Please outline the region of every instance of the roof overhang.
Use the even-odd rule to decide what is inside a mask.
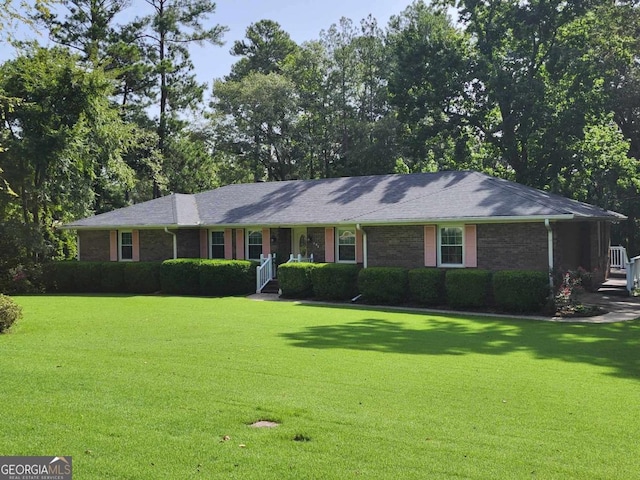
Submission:
[[[352,226],[357,224],[363,226],[390,226],[435,224],[446,223],[450,224],[471,223],[483,223],[487,224],[506,223],[535,223],[539,222],[543,223],[547,219],[551,221],[569,221],[577,219],[574,214],[563,214],[561,215],[537,216],[482,217],[455,217],[408,219],[384,220],[368,219],[364,220],[354,219],[350,219],[334,222],[312,223],[298,222],[300,223],[273,223],[269,222],[257,223],[215,224],[205,225],[200,226],[204,228],[246,228],[259,227],[282,228],[290,228],[303,226],[312,227],[339,226]]]
[[[56,228],[64,230],[75,230],[92,231],[115,230],[129,229],[142,230],[153,230],[169,228],[170,229],[185,229],[190,228],[190,229],[203,227],[203,225],[188,225],[168,224],[146,225],[109,225],[91,226],[67,224]]]
[[[338,226],[350,226],[358,224],[364,227],[369,226],[379,226],[437,224],[443,223],[452,224],[469,223],[482,224],[517,223],[535,223],[547,220],[551,222],[564,221],[600,221],[617,222],[627,219],[625,215],[594,217],[585,217],[572,214],[557,214],[555,215],[536,215],[489,217],[457,217],[396,219],[392,220],[360,219],[355,218],[331,222],[314,223],[300,222],[283,223],[275,222],[197,224],[191,225],[187,224],[129,225],[111,225],[89,226],[67,224],[57,228],[67,230],[90,231],[132,229],[141,230],[168,229],[221,228],[252,228],[261,227],[278,228]]]

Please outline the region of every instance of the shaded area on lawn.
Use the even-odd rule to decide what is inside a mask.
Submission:
[[[471,316],[455,317],[424,315],[425,320],[424,329],[407,328],[401,321],[396,322],[374,317],[373,311],[363,311],[363,320],[342,324],[311,326],[299,331],[281,334],[295,346],[320,349],[337,348],[408,354],[433,355],[462,355],[471,353],[493,355],[501,355],[518,351],[529,352],[541,359],[559,359],[570,362],[579,362],[611,368],[615,376],[640,380],[640,320],[611,324],[583,324],[547,323],[536,321],[475,318]]]

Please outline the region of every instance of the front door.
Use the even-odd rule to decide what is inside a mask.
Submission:
[[[297,227],[293,229],[292,242],[292,249],[293,255],[297,257],[299,254],[303,257],[308,257],[307,232],[307,227]]]

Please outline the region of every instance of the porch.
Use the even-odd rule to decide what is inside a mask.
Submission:
[[[260,266],[257,267],[256,284],[256,294],[264,293],[277,294],[279,291],[279,285],[277,279],[277,258],[276,254],[268,254],[266,257],[263,253],[260,258]],[[304,257],[299,252],[296,256],[290,254],[288,261],[284,263],[314,263],[314,257],[311,253],[309,257]]]
[[[609,278],[605,284],[611,286],[619,286],[624,287],[628,295],[631,295],[635,289],[640,288],[640,255],[629,259],[625,247],[621,246],[611,246],[609,250]]]

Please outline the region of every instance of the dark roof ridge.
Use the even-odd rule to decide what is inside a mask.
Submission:
[[[173,223],[176,224],[178,223],[177,204],[177,194],[173,193],[171,193],[171,201],[172,213]]]

